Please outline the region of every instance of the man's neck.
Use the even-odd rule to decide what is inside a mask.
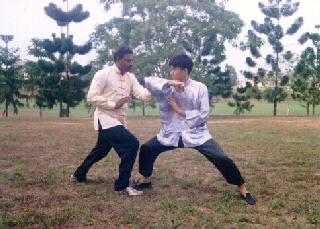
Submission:
[[[182,79],[178,80],[181,82],[186,83],[189,79],[190,78],[188,74],[187,76]]]
[[[123,71],[122,71],[120,67],[116,64],[116,65],[119,70],[121,75],[123,75],[127,73]]]

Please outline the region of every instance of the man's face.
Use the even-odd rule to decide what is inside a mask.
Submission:
[[[181,81],[185,79],[185,78],[188,74],[188,73],[187,69],[182,69],[178,67],[173,67],[171,71],[171,75],[174,80],[176,80]]]
[[[133,54],[125,54],[123,58],[117,61],[117,65],[123,73],[130,72],[132,70],[133,64]]]

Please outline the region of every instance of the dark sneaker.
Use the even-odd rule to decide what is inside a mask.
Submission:
[[[152,183],[151,182],[147,183],[141,183],[139,182],[133,185],[133,187],[137,190],[141,190],[139,191],[144,190],[149,190],[153,189]]]
[[[254,205],[256,204],[256,200],[255,199],[250,193],[245,193],[247,194],[243,195],[241,193],[240,198],[245,201],[250,205]]]
[[[82,182],[87,183],[88,182],[86,177],[82,178],[80,178],[76,177],[73,173],[70,177],[70,181],[73,182],[84,183]]]
[[[139,196],[143,194],[143,191],[141,191],[137,190],[132,187],[128,187],[124,189],[119,191],[115,191],[120,195],[133,196]]]

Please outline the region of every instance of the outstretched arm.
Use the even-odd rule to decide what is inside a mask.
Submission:
[[[133,76],[132,77],[132,93],[134,97],[140,100],[145,101],[149,101],[151,99],[151,95],[149,91],[140,84],[137,79]]]
[[[169,80],[157,77],[148,77],[146,78],[145,79],[145,83],[146,87],[150,92],[153,97],[158,101],[161,101],[165,99],[172,94],[173,90],[182,91],[184,90],[184,83],[182,82],[177,81],[173,80]]]

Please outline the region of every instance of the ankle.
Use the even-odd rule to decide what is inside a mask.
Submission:
[[[151,181],[149,177],[142,177],[142,178],[141,182],[144,183],[150,183]]]
[[[240,194],[244,195],[244,194],[248,193],[248,191],[245,185],[244,184],[240,186],[239,185],[239,190]]]

